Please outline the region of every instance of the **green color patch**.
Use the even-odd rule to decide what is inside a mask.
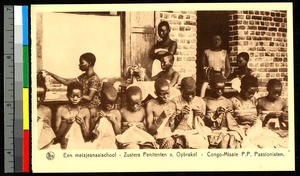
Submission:
[[[28,46],[24,46],[23,44],[23,88],[28,88],[29,86],[29,66],[28,51]]]

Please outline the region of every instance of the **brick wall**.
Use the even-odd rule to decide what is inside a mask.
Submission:
[[[196,79],[196,66],[197,42],[197,11],[164,11],[159,13],[159,19],[157,19],[157,25],[161,21],[168,21],[170,25],[171,29],[170,36],[171,39],[177,41],[177,51],[175,55],[174,69],[180,73],[180,79],[187,76],[192,76]]]
[[[249,67],[254,71],[256,76],[259,78],[260,96],[262,96],[266,94],[265,86],[269,79],[274,78],[281,80],[284,86],[283,97],[287,97],[287,26],[287,15],[286,11],[238,11],[230,14],[230,31],[229,44],[232,49],[230,56],[230,58],[233,65],[236,60],[236,55],[240,52],[248,52],[250,56]]]

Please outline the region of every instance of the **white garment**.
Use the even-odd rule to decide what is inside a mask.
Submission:
[[[151,73],[152,77],[156,75],[160,72],[162,71],[161,66],[161,62],[157,59],[156,58],[153,62],[152,66],[152,70]]]
[[[204,51],[208,62],[208,66],[214,68],[214,70],[219,71],[221,71],[222,68],[225,69],[225,60],[227,53],[227,51],[225,50],[217,51],[213,51],[210,49],[208,49]]]

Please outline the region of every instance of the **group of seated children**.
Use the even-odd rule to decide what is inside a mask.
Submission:
[[[243,77],[241,83],[241,91],[238,95],[229,99],[222,96],[225,85],[225,78],[221,75],[214,75],[210,81],[210,86],[213,92],[208,96],[204,98],[196,96],[196,83],[192,77],[182,78],[180,90],[181,94],[177,97],[170,99],[170,83],[164,78],[159,78],[155,80],[154,86],[156,97],[143,104],[142,91],[138,86],[129,86],[126,91],[126,105],[119,110],[115,108],[118,92],[114,87],[108,84],[101,87],[101,104],[96,107],[88,107],[81,104],[83,93],[83,87],[78,81],[68,84],[67,91],[68,104],[59,106],[54,116],[53,125],[51,123],[52,114],[50,109],[42,104],[47,89],[42,83],[38,83],[37,89],[38,103],[38,127],[39,131],[38,148],[43,149],[50,148],[73,149],[159,149],[186,148],[237,148],[258,147],[262,148],[271,147],[287,147],[287,142],[277,133],[278,129],[288,129],[288,118],[286,104],[280,96],[282,89],[281,81],[274,79],[269,80],[267,87],[268,95],[257,100],[253,95],[257,92],[258,88],[257,78],[249,75]]]

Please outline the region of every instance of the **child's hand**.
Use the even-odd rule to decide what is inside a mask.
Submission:
[[[198,109],[193,109],[194,115],[195,117],[198,116],[201,118],[205,117],[204,116],[204,114]]]
[[[218,115],[220,115],[225,113],[225,109],[222,107],[220,107],[216,109],[217,116]]]
[[[96,117],[92,117],[91,120],[92,123],[96,123],[98,121],[99,117],[100,116],[94,116]]]
[[[52,73],[46,70],[41,70],[41,72],[44,78],[46,75],[51,75]]]
[[[184,115],[191,113],[190,112],[190,107],[186,105],[182,108],[181,112],[183,116]]]
[[[171,115],[169,119],[169,123],[171,124],[175,123],[175,118],[177,114],[175,110],[172,115]]]
[[[75,118],[73,117],[69,117],[71,118],[66,119],[66,122],[69,124],[73,124],[75,120]]]
[[[113,124],[116,124],[117,122],[117,121],[116,117],[110,116],[112,115],[108,115],[106,116],[109,121]]]
[[[173,117],[174,112],[175,111],[171,109],[168,109],[164,110],[164,111],[166,115],[166,117],[169,117],[169,119],[172,115]]]
[[[144,129],[144,125],[142,123],[138,123],[137,125],[136,123],[136,127],[140,129]]]
[[[76,115],[75,120],[82,128],[84,127],[85,129],[85,126],[84,119],[78,116],[77,117]]]
[[[97,118],[101,118],[106,116],[106,114],[102,111],[101,111],[97,113]]]

